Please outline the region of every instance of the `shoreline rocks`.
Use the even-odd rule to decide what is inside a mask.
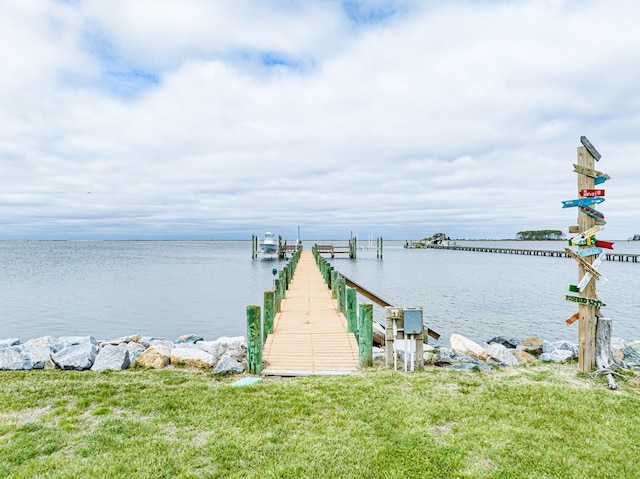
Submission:
[[[179,337],[175,342],[165,338],[143,337],[139,335],[127,336],[111,340],[97,341],[91,336],[76,337],[72,336],[55,338],[50,336],[32,339],[22,343],[18,338],[0,339],[0,370],[56,369],[86,371],[122,370],[134,367],[156,369],[165,368],[171,366],[205,370],[210,370],[215,374],[244,372],[246,361],[246,341],[244,337],[221,337],[214,341],[205,341],[203,337],[192,334]]]
[[[92,336],[77,337],[73,336],[56,338],[49,336],[31,339],[23,343],[17,338],[0,339],[0,370],[56,369],[86,371],[121,370],[131,368],[161,369],[168,367],[180,367],[210,371],[215,374],[228,373],[243,373],[246,368],[246,340],[243,336],[231,337],[221,337],[213,341],[207,341],[201,336],[190,334],[179,337],[175,342],[162,338],[137,335],[121,337],[113,340],[96,341]],[[541,361],[564,362],[578,358],[578,345],[567,341],[549,342],[536,337],[530,337],[522,340],[497,336],[481,345],[459,334],[452,334],[450,341],[451,347],[435,347],[425,344],[424,363],[444,367],[487,370],[497,367],[517,366],[530,362]],[[632,368],[640,368],[640,341],[629,342],[621,338],[612,338],[611,343],[614,358]],[[375,357],[382,361],[385,356],[384,349],[376,348]],[[400,347],[397,352],[404,361],[404,353]]]

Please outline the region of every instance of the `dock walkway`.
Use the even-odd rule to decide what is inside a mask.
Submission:
[[[405,246],[405,248],[414,249],[440,249],[464,251],[484,252],[510,254],[544,256],[568,258],[569,256],[565,251],[557,250],[523,249],[508,247],[469,246],[449,245],[442,245],[424,244],[419,247],[415,246]],[[613,261],[632,262],[636,263],[640,262],[640,254],[630,254],[605,251],[605,259],[608,261]]]
[[[268,336],[263,349],[263,375],[280,376],[333,375],[351,373],[357,371],[359,362],[358,355],[358,345],[353,334],[347,331],[347,321],[343,314],[337,310],[336,302],[332,297],[317,266],[312,252],[303,251],[281,307],[274,320],[274,332]]]

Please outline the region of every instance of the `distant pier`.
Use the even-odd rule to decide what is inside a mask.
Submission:
[[[562,257],[569,257],[565,251],[557,250],[526,249],[507,247],[470,246],[450,245],[440,244],[406,243],[410,246],[405,245],[405,248],[412,249],[438,249],[495,253],[539,256]],[[609,261],[615,261],[639,263],[640,254],[626,254],[611,252],[605,252],[605,259]]]

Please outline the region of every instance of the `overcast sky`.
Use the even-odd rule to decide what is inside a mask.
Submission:
[[[640,2],[633,0],[395,1],[311,0],[0,0],[0,239],[174,239],[247,239],[268,229],[293,239],[299,225],[304,239],[382,236],[386,239],[417,239],[442,231],[454,238],[514,238],[521,229],[566,229],[577,222],[577,209],[562,209],[562,201],[577,197],[577,176],[572,170],[581,136],[586,135],[603,156],[596,168],[609,174],[605,202],[596,207],[606,215],[608,238],[624,239],[640,231]]]

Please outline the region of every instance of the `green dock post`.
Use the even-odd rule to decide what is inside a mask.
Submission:
[[[347,318],[347,322],[348,332],[354,333],[357,340],[357,291],[351,287],[346,290],[346,300]]]
[[[260,306],[251,305],[253,306],[247,306],[246,312],[247,324],[247,371],[251,374],[260,374],[262,371],[262,340],[261,321]]]
[[[266,341],[268,334],[272,334],[274,328],[275,306],[275,295],[274,291],[264,291],[264,317],[263,338],[263,342],[267,342]]]
[[[331,273],[331,296],[332,300],[337,298],[337,285],[339,274],[336,270],[332,270]]]
[[[275,293],[274,291],[275,299],[275,313],[279,313],[281,310],[281,302],[283,297],[281,293],[281,288],[282,290],[281,284],[282,280],[276,277],[275,282]]]
[[[361,367],[371,367],[373,364],[372,354],[373,340],[373,304],[369,303],[360,305],[359,324],[359,358]]]
[[[337,283],[337,302],[338,310],[344,314],[346,311],[346,282],[345,278],[339,275]]]

